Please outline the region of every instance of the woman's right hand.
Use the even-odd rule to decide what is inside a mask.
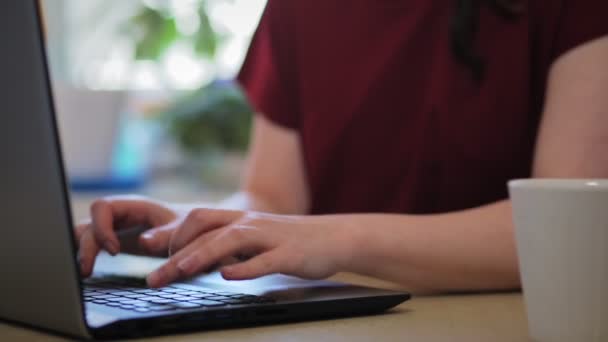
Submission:
[[[189,209],[182,206],[168,204],[139,196],[115,196],[96,200],[91,206],[90,219],[76,227],[75,232],[76,238],[79,248],[78,256],[82,275],[86,277],[91,275],[96,257],[102,248],[111,254],[115,255],[120,252],[158,256],[167,256],[172,231],[177,220],[183,220]],[[120,240],[117,234],[118,231],[137,227],[144,227],[148,229],[129,244]]]

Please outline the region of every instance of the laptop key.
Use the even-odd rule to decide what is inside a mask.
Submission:
[[[185,296],[196,294],[200,293],[199,292],[193,291],[179,291],[181,292],[177,292],[177,293],[182,295]]]
[[[103,299],[118,298],[117,296],[105,294],[106,295],[95,295],[91,296],[92,298],[97,299]]]
[[[112,298],[104,299],[111,302],[119,302],[123,300],[125,300],[125,298],[119,297],[114,297],[116,298]]]
[[[147,308],[138,307],[134,309],[134,311],[142,313],[146,313],[151,311],[151,310]]]
[[[184,291],[184,290],[173,288],[164,288],[163,287],[162,292],[169,293],[176,293],[180,291]]]
[[[177,301],[170,299],[159,299],[161,298],[154,300],[149,301],[152,303],[157,304],[165,304],[174,303]]]
[[[124,295],[124,297],[130,298],[134,299],[143,297],[147,296],[145,294],[135,293],[131,293],[127,295]]]
[[[112,292],[111,294],[117,296],[124,296],[132,294],[132,292],[124,291],[114,291],[116,292]]]
[[[118,302],[122,304],[131,305],[140,303],[144,303],[144,301],[137,300],[131,299],[126,299]]]
[[[214,296],[212,294],[206,293],[200,293],[196,294],[190,295],[190,297],[199,298],[205,298],[210,296]]]
[[[173,299],[178,297],[182,297],[181,295],[172,293],[168,293],[166,294],[162,294],[157,297],[168,299]]]

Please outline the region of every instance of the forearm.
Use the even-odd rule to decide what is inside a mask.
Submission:
[[[519,287],[519,279],[511,216],[511,207],[507,200],[490,205],[465,211],[444,214],[419,216],[374,214],[333,216],[328,218],[343,226],[350,239],[344,243],[350,243],[351,251],[344,267],[346,271],[354,272],[400,283],[419,291],[430,292],[465,291],[511,289]]]

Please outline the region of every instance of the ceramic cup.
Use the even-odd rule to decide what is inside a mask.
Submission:
[[[578,341],[593,342],[608,341],[608,180],[527,179],[511,181],[508,185],[512,202],[516,240],[530,335],[533,340],[544,342]]]
[[[70,178],[83,179],[104,179],[110,176],[112,172],[112,164],[122,116],[126,101],[126,91],[96,90],[83,89],[55,83],[53,88],[63,152]]]

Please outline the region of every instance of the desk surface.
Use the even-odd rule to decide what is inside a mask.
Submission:
[[[147,339],[145,341],[173,342],[202,341],[314,341],[401,341],[434,342],[444,341],[483,342],[509,342],[530,341],[527,337],[527,326],[522,296],[518,293],[463,295],[423,297],[415,297],[383,315],[286,324],[204,332]],[[25,341],[67,341],[67,339],[0,322],[0,341],[20,342]],[[366,278],[346,274],[336,276],[337,280],[379,287],[394,288],[394,285]],[[76,200],[74,204],[74,215],[77,219],[86,216],[88,199]]]

